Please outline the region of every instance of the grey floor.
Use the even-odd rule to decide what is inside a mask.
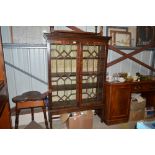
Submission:
[[[135,121],[131,121],[126,123],[117,124],[115,125],[111,125],[109,126],[104,123],[102,123],[100,122],[100,118],[96,115],[94,115],[93,118],[93,129],[134,129],[136,124],[136,122]],[[53,129],[67,129],[66,124],[61,122],[61,120],[60,119],[57,119],[53,120]],[[44,129],[45,129],[45,123],[43,122],[41,123],[39,123],[38,129],[39,127],[40,129],[39,125],[40,126]],[[30,125],[30,124],[26,126],[19,126],[19,129],[22,129],[27,128],[28,129]],[[36,124],[35,127],[37,128]]]

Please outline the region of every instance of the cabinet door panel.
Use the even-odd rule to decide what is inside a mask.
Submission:
[[[72,43],[72,44],[65,45],[67,44],[58,45],[60,44],[51,45],[51,69],[50,73],[51,79],[52,91],[52,102],[53,106],[58,107],[56,108],[61,107],[76,106],[77,102],[76,101],[77,96],[75,95],[77,94],[76,89],[77,78],[76,77],[77,67],[76,63],[77,55],[77,45],[76,45]]]
[[[127,86],[113,86],[112,89],[111,95],[113,96],[111,100],[110,115],[110,119],[117,119],[124,118],[128,118],[129,114],[130,104],[130,88]]]
[[[104,90],[105,76],[104,76],[106,73],[106,60],[105,62],[106,54],[106,49],[104,45],[89,45],[89,43],[88,41],[87,45],[83,45],[83,50],[82,55],[83,53],[82,62],[82,104],[84,105],[86,104],[97,105],[97,104],[102,106],[104,102],[104,95],[105,97]]]

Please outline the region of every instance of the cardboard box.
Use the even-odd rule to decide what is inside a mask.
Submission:
[[[74,113],[74,115],[68,118],[68,120],[66,122],[67,128],[72,129],[89,129],[93,128],[93,113],[90,109],[89,111],[86,111]]]
[[[145,112],[146,100],[142,101],[144,102],[132,101],[131,102],[130,109],[130,113],[129,120],[132,121],[136,121],[143,120],[145,117]]]
[[[132,121],[136,121],[143,120],[145,116],[145,110],[144,109],[140,109],[135,111],[130,111],[130,115],[129,120]]]
[[[144,101],[140,102],[136,101],[138,100],[132,101],[131,100],[130,110],[132,111],[133,109],[133,111],[141,109],[145,109],[146,103],[146,98]]]

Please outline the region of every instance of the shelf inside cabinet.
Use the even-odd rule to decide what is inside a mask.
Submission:
[[[78,59],[75,57],[51,57],[51,60],[61,60],[59,59],[65,60],[69,60]],[[104,57],[83,57],[83,59],[94,59],[101,60],[106,58]]]
[[[77,107],[78,105],[76,100],[70,100],[66,101],[53,101],[52,103],[52,107],[49,107],[53,109],[54,108],[62,108],[73,107]],[[104,103],[101,103],[101,100],[97,100],[96,98],[90,98],[88,99],[84,99],[82,100],[83,106],[91,105],[95,104],[96,105],[100,105]]]
[[[65,85],[53,85],[52,87],[52,91],[56,91],[69,90],[75,90],[76,88],[76,84],[67,84]],[[82,89],[88,88],[86,89],[91,88],[96,88],[97,87],[97,83],[83,83],[82,85]]]
[[[51,60],[61,60],[59,59],[66,60],[66,59],[69,60],[76,59],[76,57],[51,57]]]
[[[52,108],[61,108],[70,107],[77,106],[77,101],[75,100],[69,100],[67,101],[53,101],[52,104]]]
[[[76,76],[76,72],[59,72],[55,73],[51,73],[51,77],[65,77]]]
[[[75,72],[58,72],[56,73],[51,73],[51,77],[65,77],[76,76],[77,73]],[[102,72],[98,72],[94,71],[95,72],[83,72],[80,74],[84,76],[91,75],[103,75],[103,73]]]

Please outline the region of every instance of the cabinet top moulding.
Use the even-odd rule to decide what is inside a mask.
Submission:
[[[109,39],[111,39],[111,37],[107,37],[99,36],[95,34],[87,32],[82,33],[84,32],[79,33],[81,32],[68,32],[64,31],[66,32],[61,31],[63,32],[59,31],[55,31],[51,33],[44,33],[44,37],[48,40],[54,40],[52,39],[56,40],[61,38],[62,41],[63,39],[65,44],[65,42],[68,43],[70,42],[67,40],[71,40],[72,41],[77,39],[83,42],[85,41],[82,39],[86,39],[86,38],[90,40],[91,42],[92,40],[92,44],[95,43],[97,44],[97,42],[101,42],[108,43]],[[61,45],[61,42],[60,43]]]

